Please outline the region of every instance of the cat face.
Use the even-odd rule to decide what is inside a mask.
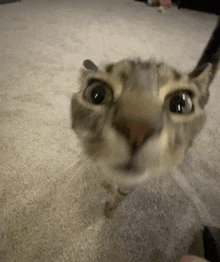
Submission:
[[[72,126],[81,141],[86,152],[99,166],[105,174],[119,184],[126,185],[135,185],[141,182],[151,175],[164,174],[182,163],[187,150],[191,145],[195,137],[201,129],[205,120],[204,107],[208,100],[209,94],[209,87],[217,71],[220,59],[220,17],[206,47],[194,70],[189,74],[182,74],[164,64],[158,64],[152,60],[146,62],[126,60],[111,64],[99,69],[94,63],[89,60],[84,61],[84,68],[81,73],[81,86],[79,92],[73,95],[71,106],[71,112]]]
[[[193,71],[187,75],[178,72],[164,63],[157,63],[153,61],[140,62],[142,61],[124,60],[98,68],[91,60],[85,60],[81,74],[79,91],[73,95],[71,103],[71,113],[72,127],[78,136],[85,151],[101,170],[111,181],[106,181],[103,185],[115,198],[106,202],[104,213],[107,218],[111,218],[114,211],[124,198],[128,194],[138,185],[146,181],[149,177],[168,173],[183,162],[186,152],[201,129],[205,120],[204,108],[209,96],[209,87],[217,71],[220,58],[220,17],[215,29],[201,57]],[[112,182],[117,185],[112,187]]]
[[[119,184],[127,185],[138,184],[151,175],[165,174],[182,163],[187,150],[202,127],[205,119],[204,106],[208,99],[208,86],[210,71],[209,65],[197,78],[190,78],[187,74],[182,74],[164,64],[158,64],[153,61],[144,62],[138,61],[124,60],[114,64],[110,64],[100,69],[89,60],[85,60],[81,76],[81,87],[78,93],[73,95],[71,105],[72,127],[81,141],[84,149],[89,156],[95,161],[105,174]]]

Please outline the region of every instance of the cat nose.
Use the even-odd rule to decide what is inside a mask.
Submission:
[[[113,124],[113,125],[120,134],[124,136],[128,140],[130,145],[131,145],[132,151],[136,150],[139,148],[151,137],[160,129],[159,126],[155,126],[149,123],[133,123],[125,121],[115,121]]]
[[[112,110],[112,122],[113,126],[119,133],[125,137],[131,146],[132,153],[133,152],[140,148],[150,137],[154,136],[154,134],[159,133],[162,129],[163,124],[162,103],[157,101],[155,97],[150,96],[150,94],[146,92],[142,92],[132,91],[124,91],[123,95],[117,101],[114,108]]]
[[[148,138],[154,134],[155,130],[152,126],[145,124],[132,124],[128,123],[127,125],[129,129],[130,133],[129,138],[131,144],[136,144],[134,145],[139,146],[143,144]]]

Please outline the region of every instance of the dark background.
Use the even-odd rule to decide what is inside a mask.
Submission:
[[[213,13],[219,15],[220,15],[220,1],[218,0],[174,0],[171,2],[175,2],[177,3],[179,8],[186,8],[194,10],[205,11],[203,12]]]

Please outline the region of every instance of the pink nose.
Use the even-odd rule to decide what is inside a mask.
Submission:
[[[149,125],[143,124],[129,124],[131,123],[127,124],[127,125],[130,131],[130,135],[129,139],[132,145],[133,144],[135,143],[138,147],[139,146],[144,143],[145,140],[155,132],[154,128]]]

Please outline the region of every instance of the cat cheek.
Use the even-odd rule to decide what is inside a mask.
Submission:
[[[125,139],[119,135],[117,131],[112,128],[109,127],[111,126],[106,125],[103,130],[102,134],[103,138],[103,141],[105,141],[105,144],[103,148],[102,154],[102,158],[106,160],[110,165],[114,165],[118,163],[122,163],[128,161],[130,155],[129,151],[130,153],[129,147]]]
[[[150,140],[142,147],[137,155],[137,165],[140,166],[141,169],[145,169],[146,171],[150,170],[149,171],[153,170],[161,165],[161,155],[163,155],[164,149],[162,143],[162,138],[157,136],[156,136]]]

